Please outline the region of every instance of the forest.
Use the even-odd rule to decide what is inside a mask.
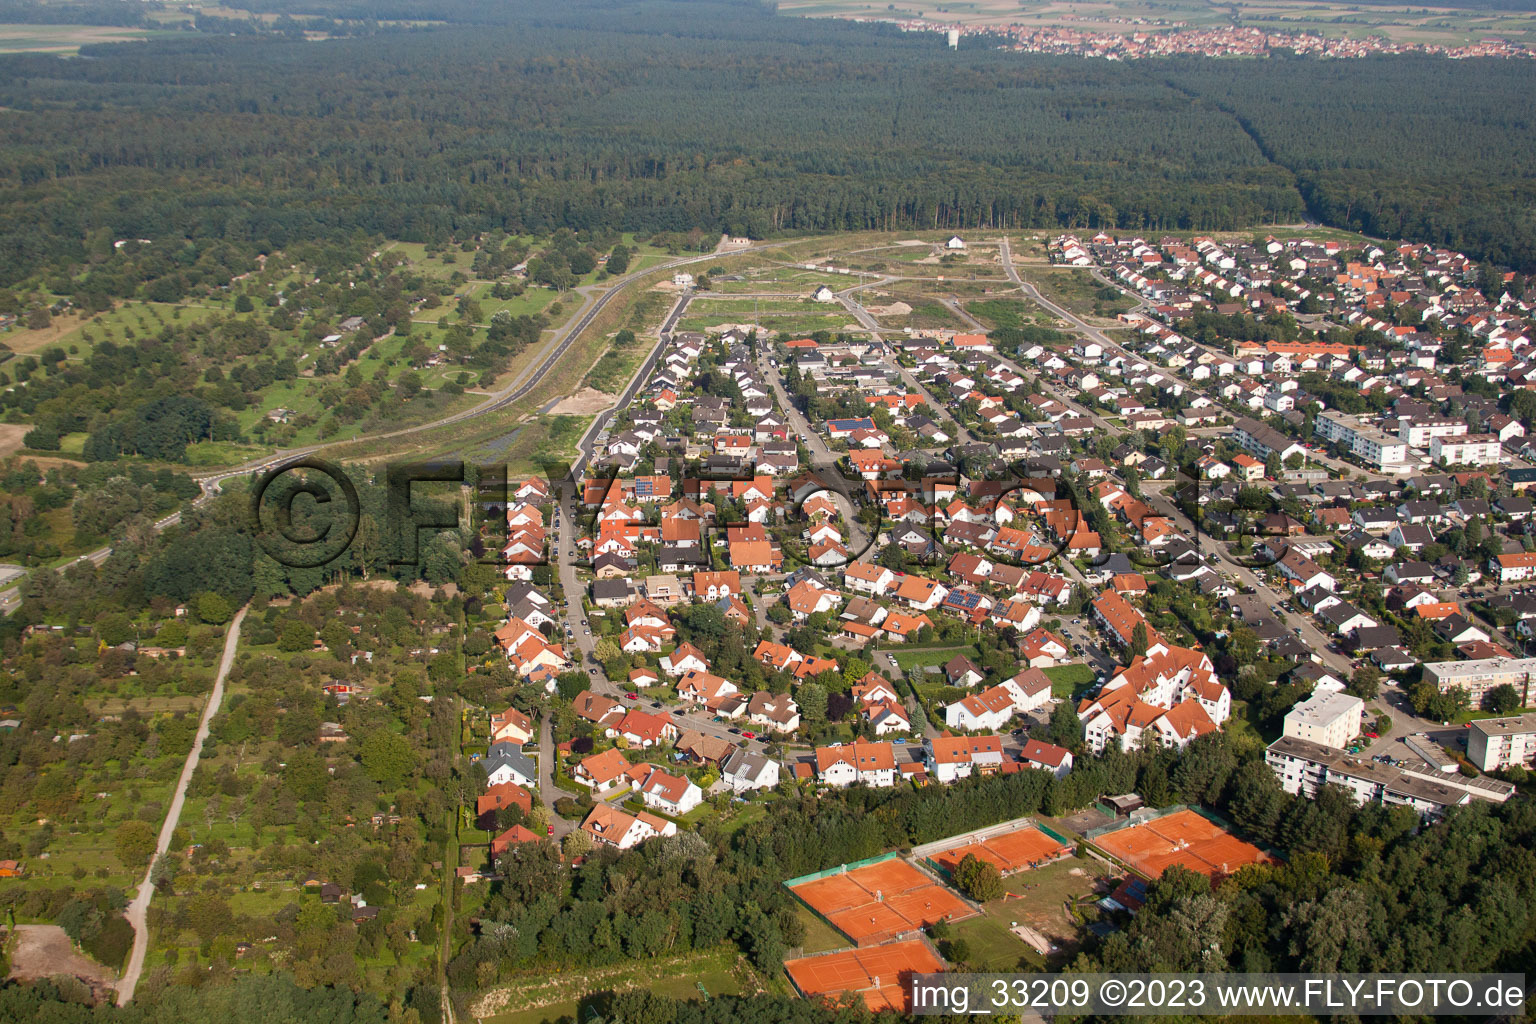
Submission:
[[[1256,61],[1188,59],[1111,64],[972,48],[950,54],[938,38],[881,27],[777,17],[759,4],[714,0],[683,3],[594,0],[552,6],[522,0],[504,5],[390,5],[372,16],[430,17],[444,25],[305,43],[278,33],[203,35],[87,49],[88,61],[25,54],[0,59],[0,286],[83,263],[93,230],[127,238],[213,240],[262,250],[363,234],[426,242],[477,229],[546,233],[559,227],[656,232],[699,228],[761,237],[802,232],[983,226],[1211,230],[1310,220],[1446,244],[1501,263],[1536,267],[1528,68],[1521,63],[1400,56],[1333,62],[1281,57]],[[317,3],[286,12],[346,17],[349,5]]]

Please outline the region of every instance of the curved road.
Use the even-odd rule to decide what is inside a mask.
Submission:
[[[201,717],[194,741],[177,783],[169,809],[160,831],[154,856],[125,915],[136,935],[127,970],[117,983],[117,1006],[127,1005],[131,1001],[142,971],[148,945],[147,911],[154,892],[151,878],[155,861],[167,853],[183,807],[187,789],[200,759],[201,750],[210,730],[211,720],[221,704],[225,680],[234,660],[243,619],[249,606],[240,609],[233,618],[227,634],[222,656],[211,694]]]

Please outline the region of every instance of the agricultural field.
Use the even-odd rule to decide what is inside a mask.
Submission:
[[[56,25],[18,24],[0,24],[0,54],[31,53],[76,54],[81,46],[136,41],[169,34],[147,29],[127,27],[61,24]]]

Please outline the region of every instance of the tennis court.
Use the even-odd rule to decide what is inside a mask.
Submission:
[[[858,945],[873,945],[946,919],[953,920],[969,916],[974,912],[962,899],[904,860],[893,858],[791,886],[791,891]]]
[[[929,859],[950,875],[967,854],[972,854],[978,859],[995,865],[1003,875],[1044,865],[1066,855],[1070,849],[1033,825],[1027,825],[1010,832],[977,838],[929,853]]]
[[[820,955],[785,962],[786,971],[800,992],[807,996],[857,992],[872,1011],[891,1009],[901,1012],[908,1011],[906,987],[902,980],[911,973],[939,973],[945,966],[924,942],[915,939],[897,943]]]
[[[1226,876],[1249,864],[1268,861],[1269,857],[1259,848],[1241,840],[1192,810],[1183,809],[1147,822],[1100,835],[1092,841],[1103,850],[1151,878],[1158,878],[1168,866],[1178,864],[1213,878]]]

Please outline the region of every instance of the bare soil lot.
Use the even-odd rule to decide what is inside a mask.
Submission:
[[[115,973],[76,950],[64,930],[56,925],[17,925],[15,940],[10,949],[11,970],[9,978],[22,981],[33,981],[61,975],[74,977],[96,990],[109,989],[116,980]]]

